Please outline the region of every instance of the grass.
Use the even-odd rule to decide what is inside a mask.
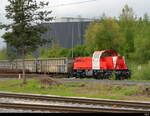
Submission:
[[[39,81],[35,79],[31,79],[29,80],[28,80],[26,85],[22,85],[22,80],[6,80],[0,81],[0,91],[18,92],[25,93],[45,94],[53,95],[66,96],[82,97],[97,98],[113,99],[136,100],[144,100],[149,101],[150,99],[149,95],[146,94],[148,93],[144,93],[145,88],[148,88],[141,85],[129,86],[114,85],[106,84],[101,84],[97,82],[66,82],[61,85],[57,86],[50,86],[47,88],[41,88],[40,85]]]
[[[129,80],[136,81],[141,81],[145,82],[146,81],[150,82],[150,71],[149,73],[150,67],[150,60],[148,63],[144,64],[129,63],[128,66],[131,71],[132,75],[131,73],[131,79]]]

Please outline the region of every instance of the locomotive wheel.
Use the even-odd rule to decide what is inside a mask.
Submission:
[[[130,78],[131,72],[128,70],[124,70],[120,71],[116,71],[115,73],[116,77],[116,80],[120,80],[129,79]]]
[[[97,75],[93,75],[94,78],[97,79],[98,79]]]
[[[119,75],[115,75],[115,80],[121,80],[121,77]]]
[[[73,78],[74,76],[72,72],[71,71],[68,75],[68,78]]]
[[[98,72],[96,73],[95,74],[95,78],[98,79],[103,79],[104,78],[102,73]]]
[[[80,74],[79,78],[85,78],[86,76],[87,75],[83,72],[81,73]]]
[[[115,80],[123,80],[125,78],[120,74],[115,74]]]
[[[105,79],[111,79],[112,77],[112,71],[106,71],[105,74]]]

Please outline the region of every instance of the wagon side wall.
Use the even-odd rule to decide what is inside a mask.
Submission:
[[[50,58],[48,59],[42,59],[41,62],[41,70],[43,73],[47,73],[45,72],[50,73],[68,73],[70,70],[71,65],[70,67],[71,62],[70,59],[66,58]]]
[[[73,60],[74,59],[68,58],[51,58],[47,59],[25,59],[25,68],[26,72],[34,73],[38,72],[39,73],[61,73],[65,74],[70,72],[72,70]],[[13,69],[21,71],[23,69],[22,60],[19,59],[12,62],[6,61],[0,61],[0,68],[7,69]]]

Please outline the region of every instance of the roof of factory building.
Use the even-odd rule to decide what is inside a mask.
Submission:
[[[92,18],[94,19],[87,18],[83,18],[77,17],[78,18],[70,17],[62,17],[58,18],[54,18],[52,21],[53,23],[58,22],[89,22],[97,20],[97,19]]]

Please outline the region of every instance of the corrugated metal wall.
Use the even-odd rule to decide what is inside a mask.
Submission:
[[[56,22],[58,23],[45,24],[43,25],[50,27],[50,28],[43,36],[43,37],[48,38],[53,38],[53,40],[54,42],[59,44],[62,47],[67,48],[71,48],[77,46],[75,45],[79,45],[83,44],[84,40],[84,34],[86,29],[90,22]]]

